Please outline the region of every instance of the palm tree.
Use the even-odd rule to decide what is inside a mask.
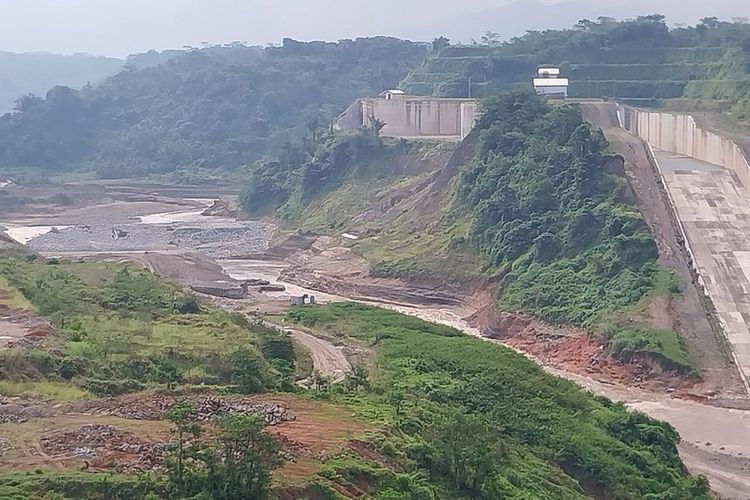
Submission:
[[[375,118],[371,120],[371,129],[373,134],[375,138],[380,138],[380,134],[382,130],[387,124],[383,121],[378,118]]]
[[[306,124],[307,128],[311,131],[311,136],[312,142],[314,145],[317,141],[317,133],[320,126],[319,121],[317,117],[314,117],[308,120]]]

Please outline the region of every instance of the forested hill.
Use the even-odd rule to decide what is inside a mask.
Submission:
[[[436,40],[430,57],[404,80],[402,88],[416,94],[433,94],[458,97],[466,95],[470,84],[475,97],[491,96],[501,90],[516,86],[527,87],[538,65],[560,65],[563,74],[571,80],[570,94],[574,97],[612,97],[635,100],[640,104],[662,104],[665,99],[689,100],[684,104],[734,111],[746,119],[750,118],[750,23],[738,18],[730,22],[707,17],[695,26],[670,28],[663,15],[650,15],[622,21],[601,17],[594,21],[583,19],[569,29],[558,30],[530,31],[520,37],[504,41],[499,35],[490,33],[477,45],[452,45],[444,38]]]
[[[95,169],[100,177],[119,177],[169,171],[182,167],[235,167],[251,163],[269,151],[275,151],[289,141],[312,135],[312,130],[322,128],[352,100],[394,85],[425,57],[425,45],[384,37],[328,42],[301,43],[285,38],[283,46],[262,48],[241,46],[215,47],[191,51],[153,67],[128,69],[96,86],[77,91],[66,87],[55,87],[42,98],[27,98],[20,102],[19,112],[0,118],[0,168],[20,168],[35,167],[50,171]]]

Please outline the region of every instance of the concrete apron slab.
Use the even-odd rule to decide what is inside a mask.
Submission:
[[[655,157],[664,182],[683,230],[701,282],[715,306],[719,321],[729,342],[738,368],[749,393],[748,379],[750,372],[750,207],[745,189],[733,173],[721,167],[691,158],[670,153],[656,151]]]

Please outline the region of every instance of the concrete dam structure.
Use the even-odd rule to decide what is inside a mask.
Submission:
[[[445,139],[459,141],[464,139],[471,132],[480,116],[479,102],[474,99],[440,98],[407,95],[400,91],[387,91],[377,97],[358,99],[333,123],[335,128],[341,130],[355,130],[371,126],[377,120],[385,124],[381,131],[381,135],[387,137]]]
[[[691,115],[646,111],[619,105],[617,113],[621,126],[642,139],[651,147],[655,162],[675,214],[699,283],[713,304],[720,324],[746,388],[750,394],[750,375],[750,164],[742,148],[735,142],[712,131],[703,129]]]

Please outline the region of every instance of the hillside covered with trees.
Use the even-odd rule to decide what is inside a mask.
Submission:
[[[717,110],[732,110],[742,119],[750,118],[750,25],[745,17],[723,22],[715,18],[705,18],[695,26],[669,27],[663,15],[650,15],[622,21],[604,17],[594,20],[583,19],[572,28],[560,30],[530,31],[520,37],[504,40],[497,33],[489,33],[476,45],[450,45],[448,40],[440,38],[435,41],[432,54],[402,81],[402,88],[414,94],[466,96],[470,84],[473,96],[486,97],[510,87],[527,85],[540,64],[561,66],[563,75],[571,79],[571,96],[582,98],[606,97],[623,99],[646,105],[662,104],[665,99],[688,100],[681,105]]]
[[[262,48],[237,45],[194,50],[153,67],[131,68],[97,85],[78,91],[61,85],[52,89],[43,97],[28,96],[19,101],[17,112],[0,118],[0,168],[11,169],[37,168],[48,171],[93,170],[101,177],[124,177],[185,168],[216,167],[233,168],[251,164],[268,152],[276,152],[287,142],[313,136],[354,99],[397,84],[406,72],[420,62],[426,53],[423,45],[391,38],[379,37],[327,43],[300,43],[287,38],[282,46]],[[150,63],[142,58],[133,60],[137,65]]]

